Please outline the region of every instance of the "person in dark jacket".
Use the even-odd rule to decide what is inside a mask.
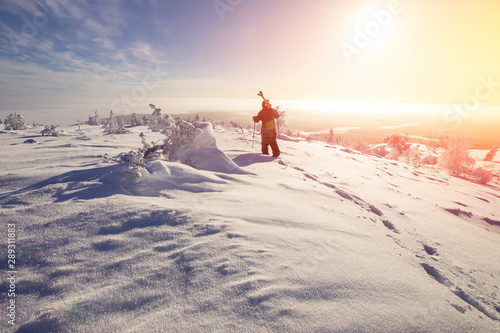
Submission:
[[[280,116],[276,109],[273,109],[271,105],[267,99],[262,102],[262,110],[257,114],[259,115],[253,117],[254,122],[262,121],[261,138],[262,154],[269,155],[268,147],[271,146],[273,157],[277,157],[281,154],[276,140],[277,134],[275,122],[275,119],[279,118]]]

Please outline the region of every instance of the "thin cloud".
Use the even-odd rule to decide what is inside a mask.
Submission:
[[[0,12],[4,12],[13,14],[21,16],[24,16],[29,13],[34,14],[38,12],[39,8],[35,2],[31,0],[2,0],[2,7],[0,10]]]
[[[95,20],[89,19],[83,23],[83,27],[100,36],[107,35],[109,34],[109,29],[100,23]]]
[[[141,41],[135,41],[127,51],[134,57],[139,60],[155,63],[164,62],[164,57],[162,53],[154,49],[152,45],[148,43]]]
[[[111,39],[102,37],[98,37],[92,40],[101,47],[105,49],[114,51],[117,49],[114,43]]]

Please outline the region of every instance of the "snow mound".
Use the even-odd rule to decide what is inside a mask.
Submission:
[[[140,170],[141,174],[138,178],[136,173],[125,171],[121,171],[104,177],[104,182],[116,184],[122,187],[129,193],[136,196],[149,196],[153,197],[164,196],[169,196],[167,193],[175,190],[195,193],[221,191],[220,186],[229,183],[220,177],[215,173],[202,170],[198,170],[186,165],[176,162],[172,162],[164,160],[157,160],[147,163],[145,169]]]
[[[242,169],[236,164],[223,152],[217,147],[214,131],[211,123],[196,123],[196,128],[201,130],[192,143],[185,145],[177,154],[179,160],[183,161],[197,169],[232,174],[248,174],[250,173]]]

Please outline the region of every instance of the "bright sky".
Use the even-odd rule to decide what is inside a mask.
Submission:
[[[159,104],[166,98],[216,98],[221,99],[256,98],[259,90],[276,99],[310,99],[346,101],[428,102],[500,104],[500,19],[500,0],[446,0],[380,1],[358,0],[124,0],[2,0],[0,4],[0,110],[22,110],[83,107],[90,114],[96,107],[105,114],[110,110],[149,112],[148,103]]]

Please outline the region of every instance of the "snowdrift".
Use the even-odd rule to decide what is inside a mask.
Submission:
[[[214,132],[213,127],[211,123],[205,123],[201,122],[196,124],[195,127],[201,131],[194,139],[194,141],[179,148],[177,155],[178,159],[182,161],[188,161],[190,165],[197,169],[232,174],[247,174],[248,172],[242,169],[231,160],[225,153],[218,149]]]
[[[132,195],[147,196],[168,196],[169,191],[179,190],[197,193],[207,191],[216,191],[218,184],[226,184],[227,182],[220,177],[213,173],[195,169],[192,167],[176,162],[172,162],[161,160],[147,162],[145,169],[143,169],[139,178],[132,173],[126,171],[120,170],[114,173],[103,177],[103,181],[121,186]],[[213,164],[217,166],[221,166],[217,163]]]

